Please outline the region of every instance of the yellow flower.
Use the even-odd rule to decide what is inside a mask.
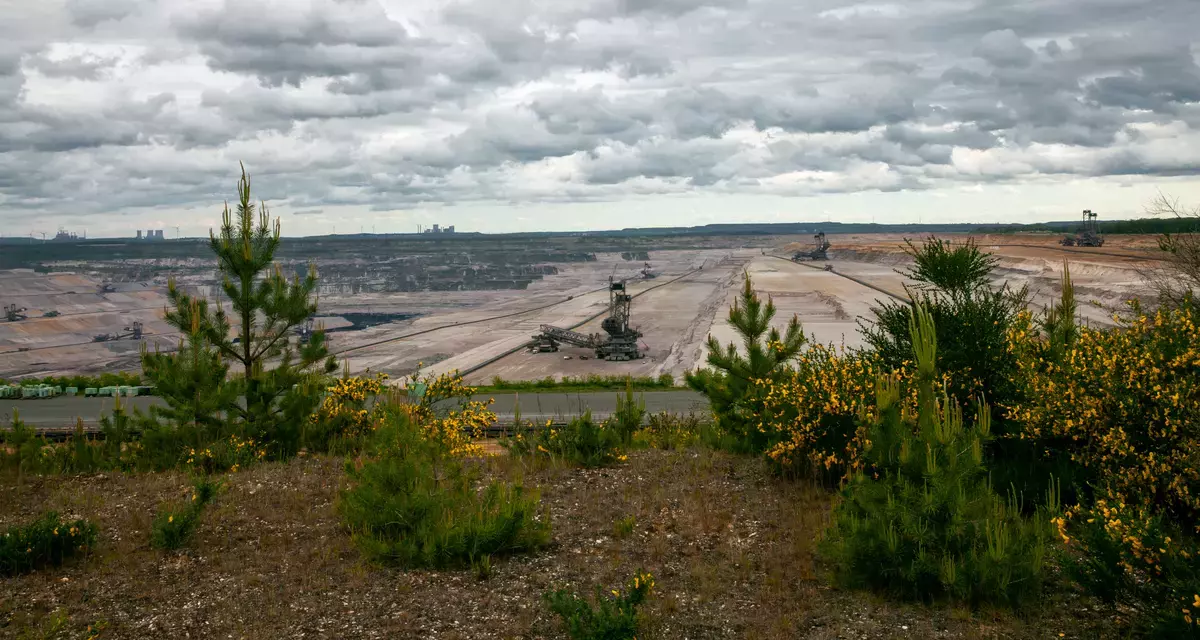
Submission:
[[[170,515],[168,519],[168,523],[173,523],[173,515]]]

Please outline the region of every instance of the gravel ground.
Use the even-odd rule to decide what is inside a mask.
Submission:
[[[555,532],[552,546],[536,554],[494,560],[492,577],[479,581],[471,571],[396,571],[365,565],[340,526],[333,506],[343,473],[340,459],[320,458],[265,465],[232,475],[187,549],[166,554],[147,545],[151,519],[159,502],[188,494],[187,477],[176,473],[128,476],[108,474],[61,478],[6,479],[0,489],[0,527],[31,519],[46,508],[96,519],[102,538],[91,556],[58,568],[0,581],[0,637],[87,637],[87,627],[102,628],[100,638],[565,638],[540,598],[546,590],[567,585],[586,592],[619,587],[640,567],[654,573],[658,591],[647,607],[647,638],[1090,638],[1118,636],[1111,614],[1061,588],[1039,610],[1019,617],[1007,613],[891,603],[870,595],[830,588],[812,554],[828,516],[830,493],[810,485],[771,478],[760,461],[703,450],[634,452],[616,469],[533,468],[501,456],[487,462],[488,471],[538,485]],[[632,535],[618,536],[613,523],[630,515],[637,519]],[[58,636],[45,634],[55,613],[67,618]]]

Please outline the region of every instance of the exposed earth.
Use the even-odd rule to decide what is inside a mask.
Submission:
[[[98,522],[101,538],[92,554],[61,567],[0,580],[0,636],[42,637],[56,615],[64,617],[64,637],[85,637],[87,628],[104,628],[99,638],[376,638],[460,640],[470,638],[567,638],[565,631],[542,601],[543,593],[563,586],[584,594],[621,587],[638,570],[650,571],[657,581],[640,638],[659,640],[694,639],[1039,639],[1122,638],[1115,614],[1078,595],[1067,585],[1051,584],[1045,603],[1020,616],[1000,611],[898,603],[868,593],[831,589],[817,552],[833,495],[810,484],[774,478],[760,459],[727,455],[707,449],[633,451],[618,468],[592,470],[529,466],[520,459],[501,455],[483,463],[488,472],[538,487],[554,532],[550,547],[530,554],[492,560],[490,576],[480,581],[470,570],[396,570],[375,567],[364,560],[340,522],[335,506],[345,460],[323,457],[260,465],[228,476],[226,488],[204,514],[194,539],[180,552],[160,552],[148,544],[151,519],[162,501],[184,499],[191,489],[186,474],[92,474],[74,477],[34,477],[0,484],[0,528],[29,520],[46,509]],[[628,534],[615,526],[622,519],[633,526]]]
[[[430,263],[443,280],[424,280],[426,289],[414,290],[416,280],[369,270],[369,258],[337,258],[331,284],[322,285],[320,324],[331,330],[329,344],[356,371],[382,371],[394,376],[460,370],[470,383],[485,383],[497,376],[512,380],[588,375],[671,375],[679,379],[685,371],[704,364],[704,342],[711,333],[724,343],[734,338],[725,316],[746,272],[775,302],[780,326],[796,313],[812,341],[861,346],[858,323],[878,301],[904,295],[905,278],[895,271],[908,263],[901,234],[831,236],[830,261],[798,264],[778,258],[808,247],[808,237],[743,236],[661,241],[644,251],[655,279],[643,279],[642,251],[622,251],[616,240],[595,248],[569,243],[505,261],[505,269],[534,274],[519,281],[483,279],[490,266],[446,279],[448,266]],[[0,323],[0,378],[137,369],[142,341],[148,348],[172,349],[179,337],[162,321],[167,275],[200,292],[211,290],[211,270],[186,261],[164,259],[151,271],[145,260],[53,267],[71,270],[46,274],[24,269],[0,271],[0,303],[25,309],[26,320]],[[1141,272],[1157,258],[1153,236],[1110,236],[1103,249],[1059,248],[1056,234],[981,236],[976,241],[999,258],[995,283],[1030,287],[1034,307],[1044,306],[1058,296],[1063,261],[1069,259],[1082,319],[1093,325],[1107,326],[1127,298],[1145,294]],[[557,353],[530,353],[522,348],[544,323],[598,333],[608,303],[608,277],[625,278],[634,299],[631,322],[643,332],[644,359],[625,362],[596,361],[586,349],[565,347]],[[143,323],[144,338],[93,342],[97,334],[120,334],[135,321]],[[495,251],[464,251],[473,260],[499,260]],[[119,273],[156,274],[148,280],[118,281]],[[948,239],[962,242],[966,235],[943,234]]]

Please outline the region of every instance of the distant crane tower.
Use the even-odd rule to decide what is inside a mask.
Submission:
[[[1073,236],[1069,235],[1060,240],[1060,245],[1065,246],[1100,247],[1104,245],[1104,238],[1100,235],[1097,221],[1098,215],[1089,209],[1082,212],[1082,229]]]
[[[18,308],[15,303],[3,307],[5,319],[10,322],[14,322],[26,319],[25,308]]]
[[[827,240],[823,231],[813,235],[813,248],[808,251],[798,251],[793,255],[792,260],[798,262],[805,259],[814,260],[828,260],[827,252],[831,245]]]
[[[627,292],[625,280],[616,280],[610,275],[609,282],[609,314],[600,325],[606,334],[585,334],[549,325],[541,325],[539,334],[533,336],[535,343],[534,349],[538,351],[557,351],[559,344],[569,344],[580,347],[594,349],[596,358],[612,361],[625,361],[643,358],[644,354],[640,351],[638,341],[643,335],[640,331],[630,325],[631,307],[633,296]]]

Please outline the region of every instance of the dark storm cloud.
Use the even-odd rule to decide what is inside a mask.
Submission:
[[[957,182],[1019,181],[1033,176],[1177,175],[1195,169],[1200,125],[1200,70],[1196,58],[1200,4],[1190,0],[1053,0],[872,4],[835,0],[513,0],[502,5],[484,0],[407,3],[389,0],[211,0],[207,2],[64,0],[63,11],[31,12],[25,22],[0,29],[0,216],[4,209],[110,211],[131,207],[205,204],[229,191],[229,158],[242,158],[261,179],[265,197],[284,199],[303,216],[336,204],[391,210],[429,202],[502,201],[572,202],[691,191],[811,193],[932,188]]]

